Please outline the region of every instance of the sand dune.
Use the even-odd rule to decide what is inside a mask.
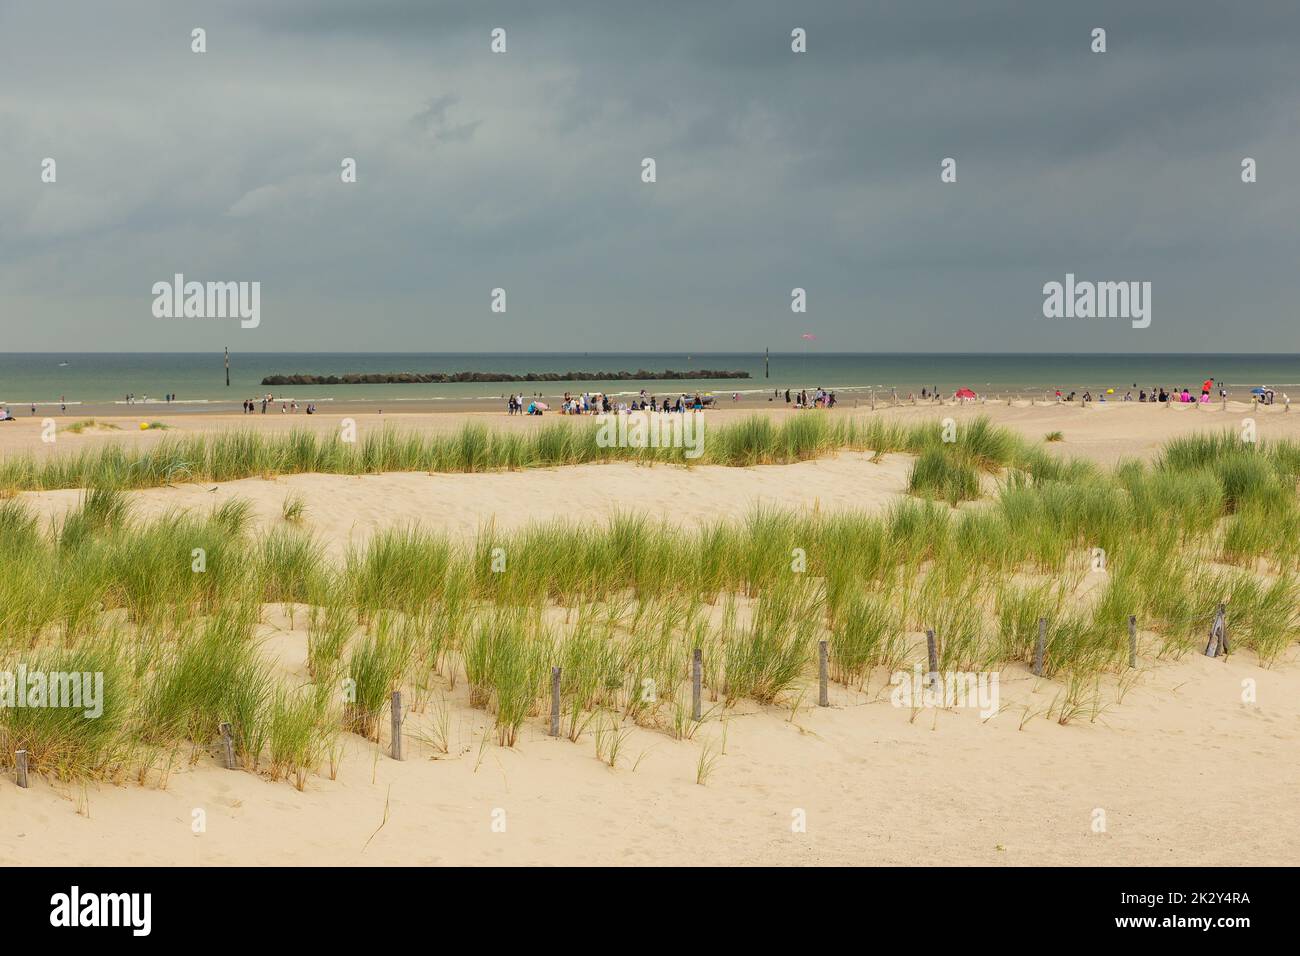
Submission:
[[[487,714],[466,707],[464,684],[449,694],[449,754],[427,742],[436,735],[435,707],[407,717],[404,761],[388,759],[386,728],[380,747],[351,736],[338,777],[315,776],[304,792],[248,773],[220,769],[208,754],[144,785],[63,788],[39,780],[26,792],[0,782],[0,808],[9,822],[0,838],[0,863],[321,865],[576,864],[736,865],[897,864],[1292,865],[1300,855],[1300,768],[1293,759],[1300,711],[1300,675],[1294,658],[1267,672],[1243,655],[1224,661],[1190,656],[1177,663],[1142,662],[1148,673],[1117,705],[1114,681],[1103,681],[1104,712],[1094,723],[1087,715],[1065,726],[1035,715],[1020,729],[1024,707],[1044,712],[1059,688],[1021,671],[1004,673],[1002,713],[986,722],[970,710],[909,712],[878,694],[887,675],[876,673],[866,695],[832,685],[832,707],[785,708],[744,707],[726,722],[724,753],[704,787],[695,782],[702,744],[721,747],[723,726],[708,721],[693,741],[674,741],[664,733],[634,728],[615,770],[597,759],[591,735],[577,743],[546,737],[543,721],[530,721],[516,749],[497,747]],[[275,632],[276,646],[302,648],[304,633]],[[1240,703],[1242,679],[1258,683],[1258,705]],[[205,814],[206,832],[192,832],[196,809]],[[1093,832],[1098,809],[1104,813],[1105,832]],[[800,809],[807,832],[791,831]]]
[[[1035,441],[1053,429],[1064,432],[1064,443],[1052,446],[1053,453],[1084,457],[1107,464],[1124,457],[1146,457],[1171,437],[1205,430],[1238,429],[1246,416],[1255,419],[1262,438],[1300,438],[1300,408],[1294,416],[1280,405],[1259,406],[1231,401],[1225,411],[1218,403],[1204,406],[1112,402],[1087,406],[1037,403],[1031,406],[1027,400],[1013,403],[882,405],[874,412],[848,403],[831,411],[795,411],[779,404],[736,408],[724,407],[706,412],[709,425],[761,414],[780,420],[791,415],[876,416],[899,421],[935,420],[950,416],[959,421],[984,416]],[[298,428],[337,435],[343,415],[329,413],[311,415],[170,414],[152,408],[145,416],[96,417],[98,421],[118,426],[111,430],[87,430],[78,435],[59,429],[55,443],[42,442],[41,417],[21,416],[12,423],[0,423],[0,456],[25,451],[45,456],[108,444],[150,445],[190,433],[245,429],[282,433]],[[454,432],[467,421],[481,422],[493,428],[527,430],[559,421],[590,426],[590,419],[550,415],[539,417],[511,417],[497,411],[470,413],[353,414],[361,435],[368,429],[388,427],[433,432]],[[159,421],[169,426],[167,430],[139,431],[140,421]],[[70,413],[55,419],[57,425],[71,424],[86,417]]]
[[[1300,674],[1295,647],[1271,670],[1241,652],[1228,659],[1155,660],[1144,638],[1140,680],[1122,696],[1114,678],[1103,678],[1097,708],[1064,725],[1042,716],[1062,688],[1015,667],[1003,672],[1001,713],[986,722],[970,709],[912,711],[891,706],[879,671],[864,694],[832,684],[832,707],[814,708],[815,689],[796,706],[741,705],[725,722],[725,748],[705,786],[696,783],[701,748],[723,746],[724,724],[711,719],[690,742],[640,727],[631,730],[616,769],[598,761],[590,733],[577,743],[547,738],[542,718],[529,720],[516,749],[496,746],[488,714],[468,707],[463,679],[453,691],[439,678],[423,711],[406,717],[406,760],[394,762],[380,746],[350,735],[336,780],[324,766],[303,791],[252,774],[222,770],[206,751],[139,784],[68,786],[37,779],[28,791],[0,781],[0,862],[7,864],[757,864],[1294,864],[1300,857],[1300,766],[1294,759],[1300,728]],[[601,521],[618,510],[658,515],[687,527],[720,518],[741,518],[758,504],[827,509],[883,509],[904,490],[910,459],[845,453],[830,460],[743,469],[616,464],[481,475],[291,476],[133,492],[133,508],[143,516],[248,497],[264,527],[276,524],[286,495],[303,496],[307,520],[335,556],[376,529],[412,520],[466,538],[490,520],[505,528],[553,518]],[[1250,410],[988,406],[960,408],[904,407],[878,413],[904,418],[985,415],[1031,438],[1060,429],[1066,439],[1051,450],[1103,462],[1148,454],[1169,435],[1236,425]],[[267,649],[284,673],[304,677],[306,635],[276,608],[263,627]],[[190,418],[177,422],[178,433],[198,428],[303,426],[308,420]],[[1257,409],[1263,437],[1300,437],[1300,415]],[[75,503],[77,491],[24,494],[48,520]],[[40,446],[32,424],[0,426],[0,450]],[[61,438],[58,450],[103,441],[158,441],[159,432]],[[394,425],[457,428],[461,416],[393,416]],[[445,723],[434,716],[446,699],[447,754],[434,743]],[[1243,703],[1243,681],[1255,681],[1258,702]],[[501,427],[533,427],[533,421],[495,417]],[[806,832],[791,831],[798,811],[806,813]],[[192,832],[196,811],[204,812],[206,831]],[[1104,813],[1105,832],[1093,832],[1098,809]],[[310,427],[338,427],[322,415]]]
[[[319,533],[329,552],[341,553],[349,542],[362,543],[376,529],[413,522],[466,540],[491,522],[503,531],[539,521],[603,521],[617,513],[644,514],[690,528],[721,519],[742,520],[756,507],[877,511],[904,491],[911,456],[892,454],[873,464],[869,455],[847,452],[836,458],[755,468],[652,466],[619,463],[481,474],[298,475],[143,490],[131,494],[136,515],[150,518],[173,508],[206,509],[236,497],[251,501],[262,528],[282,522],[282,505],[287,496],[299,495],[308,509],[303,525]],[[81,493],[74,490],[22,494],[43,517],[54,519],[76,505]]]

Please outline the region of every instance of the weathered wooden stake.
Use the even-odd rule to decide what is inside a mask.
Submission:
[[[927,676],[927,682],[931,687],[936,683],[938,672],[938,654],[935,633],[932,629],[927,629],[926,634],[928,657],[929,672]]]
[[[692,720],[697,721],[701,720],[702,715],[701,702],[702,680],[702,650],[698,647],[693,649],[692,658]]]
[[[560,736],[561,694],[561,666],[552,666],[552,693],[551,708],[550,735],[554,737]]]
[[[226,722],[222,722],[219,727],[222,743],[223,760],[225,768],[229,770],[235,769],[235,762],[233,740],[230,723]]]
[[[400,691],[393,691],[391,698],[391,755],[393,760],[402,760],[402,707]]]
[[[1221,625],[1223,610],[1223,606],[1221,603],[1216,610],[1214,621],[1212,625],[1207,645],[1204,656],[1217,657],[1219,652]]]
[[[16,777],[17,785],[21,788],[28,788],[28,753],[26,749],[21,749],[16,752]]]
[[[818,642],[819,666],[819,694],[818,707],[829,707],[828,682],[828,643],[825,639]]]
[[[1038,620],[1038,633],[1035,648],[1033,667],[1033,672],[1035,676],[1042,676],[1045,650],[1047,621],[1041,616]]]
[[[1128,619],[1129,643],[1129,666],[1132,668],[1136,667],[1137,653],[1137,640],[1136,617],[1131,614]]]
[[[1225,605],[1221,602],[1217,607],[1214,622],[1211,629],[1209,641],[1205,652],[1206,656],[1217,657],[1221,648],[1226,656],[1227,650],[1225,639]]]
[[[1220,647],[1223,654],[1227,656],[1230,652],[1227,629],[1226,614],[1226,605],[1220,604]]]

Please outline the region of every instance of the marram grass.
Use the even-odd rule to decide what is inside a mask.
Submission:
[[[680,738],[690,738],[690,657],[700,647],[706,696],[718,708],[789,703],[815,675],[817,641],[828,640],[832,680],[861,688],[873,672],[919,663],[918,636],[933,628],[943,669],[988,670],[1032,661],[1039,617],[1047,619],[1047,678],[1077,683],[1126,668],[1128,614],[1140,621],[1145,654],[1175,656],[1202,647],[1217,604],[1226,602],[1233,650],[1249,649],[1268,665],[1300,637],[1296,477],[1300,456],[1289,444],[1248,446],[1227,438],[1181,439],[1152,466],[1130,461],[1110,471],[1039,457],[981,428],[962,444],[874,423],[855,432],[741,423],[718,452],[734,464],[788,459],[854,443],[907,448],[997,482],[996,492],[959,511],[926,498],[904,497],[883,514],[758,509],[742,522],[715,521],[695,530],[628,513],[600,525],[553,522],[506,532],[490,527],[465,546],[414,525],[377,532],[336,567],[307,530],[283,522],[255,534],[248,504],[231,500],[205,514],[176,513],[145,520],[131,513],[123,472],[89,486],[66,520],[44,527],[18,498],[0,499],[0,667],[90,668],[106,675],[105,719],[13,708],[0,709],[0,764],[25,747],[35,772],[66,779],[161,775],[170,762],[218,754],[219,725],[230,723],[240,767],[305,786],[340,731],[376,740],[393,690],[427,686],[433,675],[468,685],[471,704],[490,713],[499,744],[519,745],[531,720],[545,727],[552,666],[561,666],[562,734],[575,741],[603,727],[607,745],[634,723]],[[233,435],[221,440],[222,474],[303,464],[376,468],[428,460],[430,445],[394,434],[344,454],[307,436],[283,445]],[[501,439],[477,429],[437,445],[440,466],[496,467],[496,448],[507,448],[513,468],[583,454],[567,424],[560,430]],[[272,669],[259,637],[266,606],[306,607],[304,672],[288,679]],[[171,455],[141,466],[136,475],[195,473],[182,439]]]
[[[142,488],[188,481],[227,481],[250,477],[310,473],[359,474],[411,471],[466,473],[570,465],[614,460],[736,466],[787,463],[827,456],[843,449],[875,452],[918,451],[937,440],[938,425],[899,426],[881,421],[809,413],[790,417],[777,424],[761,416],[719,425],[705,425],[702,457],[690,458],[685,448],[601,447],[601,424],[590,419],[547,421],[526,432],[493,429],[472,421],[453,434],[409,432],[387,427],[367,433],[359,442],[345,443],[338,436],[301,430],[278,435],[245,430],[166,438],[148,447],[105,446],[42,457],[19,455],[0,458],[0,489],[15,491],[94,487]],[[962,428],[961,450],[984,464],[1005,464],[1018,446],[1009,433],[998,431],[981,419]]]

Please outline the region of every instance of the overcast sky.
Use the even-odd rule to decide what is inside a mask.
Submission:
[[[219,3],[0,0],[0,350],[485,351],[795,351],[805,330],[832,351],[1300,351],[1300,183],[1300,6],[1295,0],[1051,2],[683,0],[223,0]],[[1139,331],[1123,321],[1043,319],[1043,284],[1070,273],[1082,279],[1151,281],[1152,325]],[[232,319],[154,319],[151,286],[179,272],[194,280],[261,281],[261,327],[242,331]],[[807,289],[808,314],[790,313],[790,289]],[[357,159],[358,183],[340,182],[342,157]],[[506,288],[508,312],[489,312],[492,288]],[[1260,181],[1243,185],[1240,162],[1255,157]],[[490,31],[505,28],[508,53],[490,53]],[[808,53],[790,51],[792,28],[807,29]],[[942,158],[957,160],[957,183],[940,183]],[[1090,52],[1092,28],[1106,28],[1108,52]],[[642,157],[656,159],[658,182],[641,183]],[[207,53],[190,52],[192,28],[207,30]],[[57,160],[57,183],[41,183],[42,158]]]

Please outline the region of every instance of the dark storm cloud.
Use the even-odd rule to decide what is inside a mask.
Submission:
[[[1300,12],[1293,3],[824,2],[462,2],[281,0],[276,3],[0,4],[0,288],[13,348],[60,348],[73,334],[84,348],[208,348],[230,330],[151,319],[148,287],[178,270],[205,278],[262,280],[264,317],[253,348],[582,349],[795,347],[805,327],[840,350],[1300,350],[1294,328],[1297,189],[1290,168],[1300,149]],[[1065,276],[1153,281],[1151,329],[1042,320],[1042,284]],[[791,287],[808,288],[810,315],[789,314]],[[510,312],[489,316],[489,289],[508,288]],[[1240,183],[1241,157],[1259,160],[1260,183]],[[39,161],[56,156],[60,182],[40,184]],[[189,53],[189,30],[208,30],[208,54]],[[807,28],[809,53],[790,53],[790,29]],[[492,28],[507,29],[509,53],[488,53]],[[359,183],[339,183],[342,157],[357,159]],[[957,159],[958,183],[940,184],[939,161]],[[1089,52],[1091,28],[1107,29],[1108,53]],[[643,156],[657,159],[659,182],[639,182]]]

